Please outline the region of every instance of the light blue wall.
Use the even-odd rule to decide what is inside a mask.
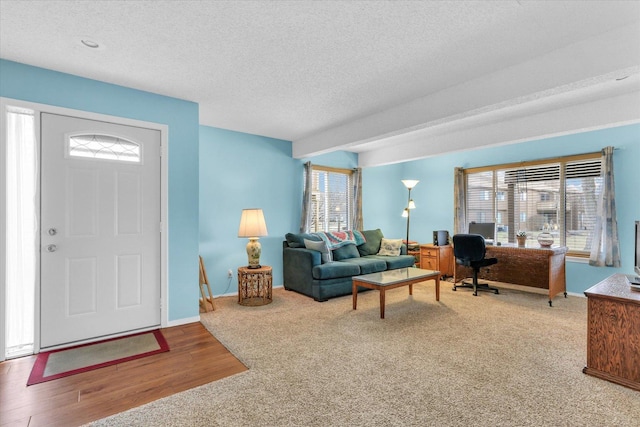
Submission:
[[[269,235],[260,239],[262,248],[261,263],[273,267],[273,283],[274,287],[283,286],[282,243],[287,232],[298,232],[300,224],[303,182],[303,163],[308,160],[315,164],[343,168],[357,167],[357,154],[338,152],[306,159],[292,159],[292,143],[287,141],[205,126],[200,126],[200,252],[204,260],[214,296],[237,293],[237,267],[247,265],[246,245],[248,239],[236,237],[242,209],[254,207],[263,209]],[[231,279],[227,274],[229,268],[234,273]]]
[[[640,194],[638,172],[640,165],[640,124],[631,125],[539,140],[444,155],[400,164],[365,169],[363,184],[368,187],[363,196],[363,208],[366,227],[372,227],[382,223],[385,235],[393,233],[402,237],[406,231],[406,221],[398,216],[406,204],[407,191],[401,183],[401,179],[419,179],[420,183],[411,191],[417,207],[411,214],[411,239],[426,243],[432,242],[432,231],[440,229],[453,230],[453,171],[456,166],[467,168],[592,152],[596,152],[609,145],[616,147],[614,158],[617,215],[623,268],[618,269],[602,267],[596,268],[583,263],[567,261],[567,287],[569,292],[580,293],[612,274],[617,272],[631,274],[633,270],[634,242],[634,220],[640,220]],[[397,213],[398,220],[391,217]],[[396,194],[403,195],[399,199]]]
[[[406,219],[401,216],[408,200],[408,190],[400,180],[405,179],[421,179],[422,174],[411,176],[404,174],[405,164],[400,163],[383,167],[367,168],[363,170],[362,190],[363,194],[363,221],[364,229],[373,229],[380,228],[386,238],[406,238]],[[418,219],[414,219],[415,213],[421,211],[424,204],[414,198],[415,190],[412,190],[412,196],[418,209],[413,210],[411,219],[418,222]],[[416,240],[419,236],[414,232],[410,232],[410,240]],[[416,188],[423,184],[419,182]],[[415,226],[410,229],[416,231]]]
[[[197,258],[198,252],[198,129],[198,105],[194,103],[127,88],[0,59],[0,96],[15,99],[135,119],[168,125],[169,178],[169,251],[169,270],[168,285],[169,289],[168,316],[170,321],[198,316]]]
[[[262,247],[261,264],[273,267],[273,286],[282,286],[282,242],[286,233],[297,228],[300,216],[297,197],[302,190],[302,172],[298,173],[301,161],[293,160],[291,142],[211,127],[200,126],[200,252],[204,260],[208,276],[214,295],[237,293],[237,268],[247,265],[246,246],[248,239],[237,237],[242,208],[263,208],[269,236],[259,238]],[[228,278],[227,272],[231,268],[234,278]]]
[[[303,164],[307,159],[318,165],[346,168],[357,167],[357,154],[338,152],[301,160],[291,158],[291,142],[198,125],[198,105],[193,103],[4,60],[0,60],[0,96],[34,102],[165,124],[169,126],[169,320],[178,320],[198,316],[195,259],[198,252],[203,255],[215,295],[236,292],[236,267],[246,264],[245,239],[236,238],[241,209],[248,207],[263,207],[270,235],[261,239],[263,248],[262,263],[274,266],[274,286],[282,285],[281,243],[287,231],[298,231],[301,208]],[[454,166],[473,167],[598,151],[609,144],[618,148],[614,156],[618,215],[623,263],[622,269],[596,268],[573,262],[567,264],[568,291],[578,293],[615,272],[631,273],[633,261],[633,223],[640,218],[640,199],[638,187],[637,168],[640,163],[640,124],[446,155],[411,162],[364,169],[363,174],[363,196],[364,228],[381,228],[387,237],[405,237],[407,221],[400,215],[407,202],[407,192],[400,179],[420,179],[420,184],[411,192],[417,206],[411,217],[411,239],[430,243],[432,230],[439,229],[453,230],[453,170]],[[232,281],[227,278],[228,268],[235,272]]]

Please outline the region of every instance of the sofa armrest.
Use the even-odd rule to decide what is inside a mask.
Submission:
[[[312,281],[313,283],[312,271],[313,267],[321,264],[321,252],[311,250],[304,248],[283,248],[283,284],[286,290],[295,290],[308,296],[312,296]]]
[[[283,248],[283,260],[287,260],[300,268],[304,268],[310,272],[313,267],[321,264],[321,252],[304,248]]]

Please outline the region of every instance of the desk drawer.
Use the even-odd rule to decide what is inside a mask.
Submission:
[[[424,257],[431,257],[435,258],[438,257],[439,253],[439,250],[435,249],[421,249],[421,256]]]
[[[421,259],[420,268],[430,270],[438,270],[438,262],[437,258],[433,257],[424,257],[424,255]]]

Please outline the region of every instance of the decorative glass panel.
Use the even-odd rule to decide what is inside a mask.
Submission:
[[[124,139],[108,135],[85,134],[83,135],[74,135],[69,138],[69,155],[73,157],[81,157],[139,163],[141,161],[140,152],[140,145],[134,142]]]
[[[35,268],[37,260],[35,245],[37,233],[36,225],[37,219],[35,202],[38,176],[36,158],[37,144],[36,139],[34,111],[9,106],[6,112],[6,169],[2,170],[6,178],[6,215],[5,224],[0,224],[0,228],[5,227],[5,241],[0,243],[0,256],[5,257],[5,275],[0,274],[0,280],[4,280],[6,285],[5,293],[0,300],[5,308],[5,348],[0,348],[4,353],[2,359],[33,354],[34,344]],[[0,196],[4,192],[0,188]]]

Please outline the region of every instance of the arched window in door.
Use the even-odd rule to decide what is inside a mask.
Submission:
[[[140,144],[126,139],[111,135],[97,134],[81,134],[79,135],[71,135],[68,139],[68,155],[71,157],[81,157],[105,160],[119,161],[137,163],[141,163],[141,149]]]

